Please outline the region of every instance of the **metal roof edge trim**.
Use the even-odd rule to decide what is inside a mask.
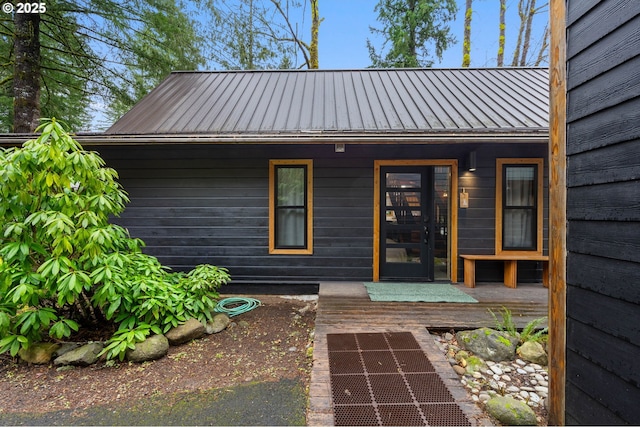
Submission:
[[[549,134],[547,129],[538,132],[520,133],[497,133],[469,134],[451,133],[399,135],[382,134],[370,135],[330,135],[324,134],[312,135],[308,134],[298,135],[204,135],[200,136],[194,135],[123,135],[77,136],[76,138],[82,145],[151,145],[174,144],[319,144],[331,144],[340,143],[382,145],[393,144],[437,144],[460,143],[540,143],[547,144],[549,140]]]
[[[296,69],[264,69],[242,70],[174,70],[169,74],[204,74],[227,73],[286,73],[290,72],[301,73],[319,73],[328,72],[332,73],[339,72],[369,72],[408,71],[444,71],[459,70],[463,71],[474,70],[503,70],[507,71],[512,70],[549,70],[549,66],[512,66],[502,67],[494,66],[492,67],[426,67],[422,68],[418,67],[400,68],[346,68]]]

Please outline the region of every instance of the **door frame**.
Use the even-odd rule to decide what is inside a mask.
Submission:
[[[450,279],[452,283],[457,283],[458,247],[458,159],[414,159],[412,160],[374,160],[374,170],[373,237],[373,281],[376,282],[380,280],[380,205],[380,194],[381,188],[380,171],[381,167],[386,166],[447,166],[451,168],[451,207],[449,215],[450,261]]]

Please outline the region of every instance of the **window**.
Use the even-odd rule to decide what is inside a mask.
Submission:
[[[270,216],[269,239],[269,251],[273,254],[311,254],[313,249],[312,202],[313,198],[312,193],[312,160],[270,160]]]
[[[505,253],[537,253],[542,254],[542,190],[542,177],[543,159],[498,159],[496,172],[497,176],[496,197],[496,254]]]

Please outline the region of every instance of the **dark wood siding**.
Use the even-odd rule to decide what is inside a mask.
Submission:
[[[567,298],[566,423],[571,424],[640,424],[640,373],[635,367],[640,356],[640,2],[633,0],[590,1],[569,0],[567,11],[567,141]]]
[[[476,147],[477,159],[477,170],[471,173],[464,167],[460,168],[459,190],[464,189],[469,195],[469,209],[459,209],[459,254],[493,254],[495,250],[495,228],[496,214],[495,210],[496,180],[496,158],[544,158],[543,181],[544,185],[543,228],[543,253],[547,254],[548,246],[548,181],[548,172],[547,147],[542,145],[519,145],[487,144]],[[503,281],[503,262],[483,262],[476,265],[476,280],[480,282],[485,281]],[[518,281],[524,282],[541,281],[541,264],[537,262],[520,262],[518,270]],[[463,262],[459,262],[459,268],[458,277],[463,278]]]
[[[459,183],[470,195],[470,209],[459,209],[459,253],[493,253],[495,237],[495,157],[546,157],[546,146],[540,144],[426,145],[347,145],[345,153],[335,153],[333,145],[296,146],[292,145],[164,145],[95,147],[109,164],[118,170],[123,185],[132,200],[122,216],[115,220],[147,243],[147,252],[156,256],[165,264],[177,270],[187,270],[198,264],[207,263],[228,267],[235,280],[304,282],[324,280],[371,280],[373,273],[373,167],[375,159],[458,159],[460,166]],[[313,159],[314,189],[314,250],[312,255],[270,255],[268,249],[268,169],[269,159]],[[502,281],[502,264],[482,266],[478,280]],[[533,263],[519,268],[521,280],[540,280],[539,265]],[[472,148],[478,152],[478,171],[469,173],[463,166],[467,155]],[[458,277],[463,277],[462,262],[459,262]],[[547,218],[545,205],[545,231]]]

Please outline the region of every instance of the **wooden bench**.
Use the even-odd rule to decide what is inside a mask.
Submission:
[[[549,257],[544,255],[497,255],[489,254],[487,255],[460,255],[464,260],[464,283],[466,287],[474,288],[476,282],[475,278],[476,272],[475,265],[476,261],[504,261],[504,285],[510,288],[517,288],[517,261],[541,261],[543,264],[543,286],[549,287],[548,266]]]

